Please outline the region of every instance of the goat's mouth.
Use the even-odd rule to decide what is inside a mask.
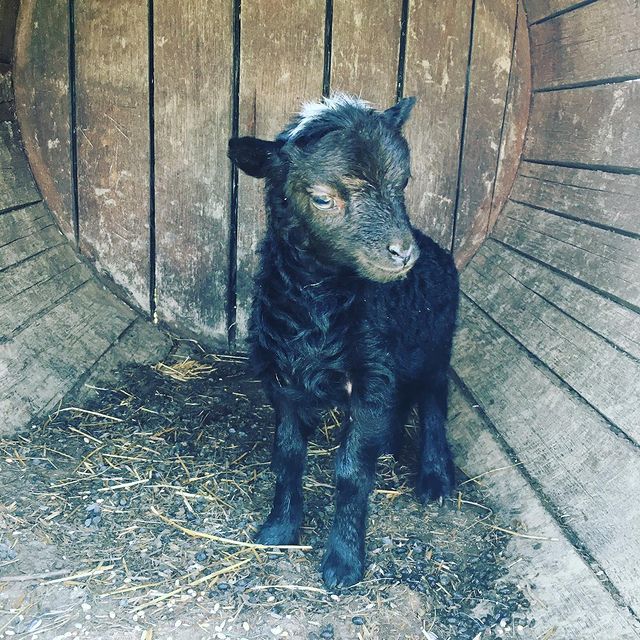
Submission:
[[[398,267],[383,266],[376,262],[364,256],[360,255],[357,259],[357,269],[360,275],[365,278],[377,282],[384,283],[399,280],[405,277],[415,264],[415,260],[412,260],[405,265]]]

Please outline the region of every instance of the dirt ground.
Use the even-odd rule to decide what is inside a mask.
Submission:
[[[258,384],[248,376],[245,359],[208,354],[182,341],[163,364],[121,371],[118,382],[86,389],[27,432],[0,442],[0,637],[53,639],[192,640],[208,638],[381,639],[476,640],[488,638],[537,638],[525,594],[506,578],[509,565],[504,553],[508,536],[488,506],[480,484],[461,475],[457,493],[444,507],[420,505],[411,495],[416,429],[408,424],[406,449],[399,462],[387,456],[380,461],[377,488],[371,500],[367,547],[368,569],[363,583],[335,594],[324,590],[318,569],[332,513],[332,462],[339,431],[339,416],[330,411],[311,445],[306,479],[306,519],[300,548],[277,550],[252,546],[252,535],[269,510],[273,478],[268,468],[274,419]]]

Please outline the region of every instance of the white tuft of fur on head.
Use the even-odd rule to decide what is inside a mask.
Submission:
[[[371,104],[359,97],[339,92],[332,93],[330,97],[323,97],[320,102],[310,102],[304,103],[299,113],[300,120],[296,126],[289,132],[289,139],[292,139],[301,133],[310,122],[328,111],[340,109],[340,107],[349,106],[365,110],[372,108]]]

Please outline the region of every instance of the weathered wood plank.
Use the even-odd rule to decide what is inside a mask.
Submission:
[[[555,307],[510,271],[508,257],[505,261],[489,260],[481,253],[470,263],[461,275],[461,286],[469,298],[522,345],[615,425],[640,444],[640,406],[637,401],[640,396],[640,364]],[[640,326],[640,318],[634,323]]]
[[[510,197],[515,200],[536,206],[549,209],[578,219],[603,225],[631,233],[640,234],[640,176],[619,174],[536,164],[524,162],[521,166]]]
[[[16,20],[18,14],[19,0],[0,0],[0,63],[7,64],[11,64],[14,45],[14,40]]]
[[[602,418],[583,401],[559,386],[555,378],[528,358],[514,340],[482,314],[468,299],[462,298],[460,312],[460,327],[457,334],[453,360],[455,370],[507,443],[518,455],[524,467],[563,518],[565,525],[571,529],[635,612],[640,613],[640,593],[636,587],[640,578],[640,548],[635,541],[640,538],[640,520],[636,511],[628,508],[628,496],[640,492],[640,453],[637,447],[612,432]]]
[[[155,78],[156,272],[156,298],[158,318],[178,327],[197,332],[200,336],[221,346],[227,347],[227,321],[226,314],[230,229],[230,169],[226,154],[227,141],[231,134],[231,3],[220,0],[189,0],[176,4],[165,0],[155,3]]]
[[[525,5],[529,24],[543,19],[561,12],[564,12],[572,9],[577,10],[584,2],[584,0],[525,0]]]
[[[76,289],[91,279],[92,275],[88,268],[76,260],[75,264],[65,269],[52,273],[14,297],[7,303],[0,304],[0,337],[7,339],[13,338],[28,327],[30,323],[42,315],[46,314],[52,308]]]
[[[89,280],[46,314],[35,321],[13,339],[0,346],[0,428],[4,434],[26,425],[32,419],[53,406],[76,381],[113,343],[135,318],[134,312],[116,299],[93,280]]]
[[[36,187],[24,152],[20,144],[18,128],[16,123],[12,121],[0,121],[0,210],[9,208],[40,200],[40,195]]]
[[[494,230],[494,237],[511,246],[584,282],[634,305],[640,306],[640,281],[638,277],[640,260],[640,241],[625,237],[612,232],[588,226],[519,204],[508,202]]]
[[[620,83],[534,94],[524,155],[525,159],[532,159],[579,166],[593,165],[597,168],[607,167],[640,169],[640,80]]]
[[[550,636],[563,639],[598,640],[605,638],[635,640],[638,636],[638,626],[627,610],[617,605],[565,536],[550,514],[545,509],[529,483],[514,463],[502,450],[490,432],[490,428],[476,410],[464,397],[456,384],[452,384],[450,395],[450,417],[448,427],[449,438],[457,465],[471,477],[483,475],[479,480],[485,489],[490,506],[512,529],[547,540],[542,542],[518,536],[511,537],[506,552],[510,569],[508,578],[536,596],[531,599],[530,616],[536,620],[536,637]]]
[[[47,207],[42,203],[38,203],[33,205],[5,213],[0,214],[0,248],[21,238],[32,235],[42,229],[53,224],[53,220]]]
[[[381,107],[386,108],[395,102],[400,39],[402,0],[333,0],[333,12],[331,90],[359,95]]]
[[[314,0],[274,1],[267,3],[254,0],[242,4],[242,27],[239,116],[239,135],[254,135],[264,138],[271,138],[278,133],[305,100],[316,100],[322,95],[325,3]],[[246,336],[253,279],[257,264],[256,251],[266,225],[262,182],[241,174],[239,179],[237,256],[237,335],[240,341]]]
[[[531,67],[528,29],[522,0],[519,0],[513,58],[507,97],[507,102],[494,191],[488,221],[488,234],[491,231],[507,200],[516,176],[524,146],[531,96]]]
[[[464,144],[459,180],[460,186],[460,195],[457,208],[453,249],[459,264],[465,264],[479,246],[487,233],[493,193],[513,51],[517,0],[499,0],[491,2],[480,0],[476,4],[476,9],[471,57],[470,74]]]
[[[0,271],[5,269],[22,261],[26,260],[40,252],[67,242],[52,218],[51,224],[26,237],[19,238],[8,244],[0,247]]]
[[[43,203],[38,203],[28,207],[6,213],[0,214],[0,271],[29,258],[42,251],[64,243],[65,241],[56,224],[53,217]]]
[[[0,304],[7,303],[25,291],[31,288],[78,263],[78,257],[67,242],[21,263],[3,271],[2,276],[2,289],[0,293]]]
[[[482,259],[492,263],[505,270],[529,289],[558,307],[565,313],[591,329],[634,357],[640,360],[640,317],[634,312],[532,260],[527,259],[495,241],[488,239],[478,253],[477,260]]]
[[[596,2],[576,11],[564,14],[554,19],[531,27],[531,49],[533,72],[533,88],[539,89],[640,75],[640,4],[624,0],[610,0],[606,2]]]
[[[81,248],[127,292],[138,306],[145,310],[149,310],[149,183],[148,20],[146,0],[113,0],[106,2],[88,0],[77,4],[75,18],[76,44],[78,150],[78,181]]]
[[[405,96],[415,95],[418,100],[405,131],[412,151],[412,173],[414,177],[407,189],[407,208],[413,223],[431,236],[434,240],[447,249],[451,247],[453,224],[453,210],[456,191],[460,141],[471,22],[471,3],[464,0],[434,3],[427,0],[416,0],[410,3],[407,40],[405,80]]]
[[[24,142],[34,174],[43,195],[67,237],[73,238],[73,201],[68,63],[69,49],[68,17],[69,0],[22,0],[17,28],[15,75],[16,108]]]

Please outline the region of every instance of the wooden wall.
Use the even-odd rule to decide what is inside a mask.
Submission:
[[[246,332],[257,247],[266,223],[260,182],[234,173],[225,155],[227,139],[234,134],[272,137],[301,105],[335,89],[355,93],[384,108],[403,95],[416,95],[419,99],[406,132],[413,150],[413,177],[406,196],[413,222],[455,253],[460,265],[468,261],[491,229],[513,180],[522,144],[529,103],[528,41],[524,13],[516,0],[242,0],[129,1],[69,0],[22,0],[16,40],[16,103],[28,154],[40,187],[64,231],[120,289],[129,301],[169,326],[221,347],[241,345]]]
[[[620,607],[614,619],[622,621],[621,628],[596,635],[589,624],[559,638],[634,637],[629,624],[640,619],[640,516],[628,498],[640,491],[640,149],[640,2],[623,0],[576,1],[564,0],[526,0],[530,36],[533,90],[529,127],[522,160],[510,197],[492,233],[461,275],[463,292],[453,365],[470,403],[485,416],[489,428],[525,476],[612,598],[610,610]],[[572,606],[582,608],[579,594]]]

